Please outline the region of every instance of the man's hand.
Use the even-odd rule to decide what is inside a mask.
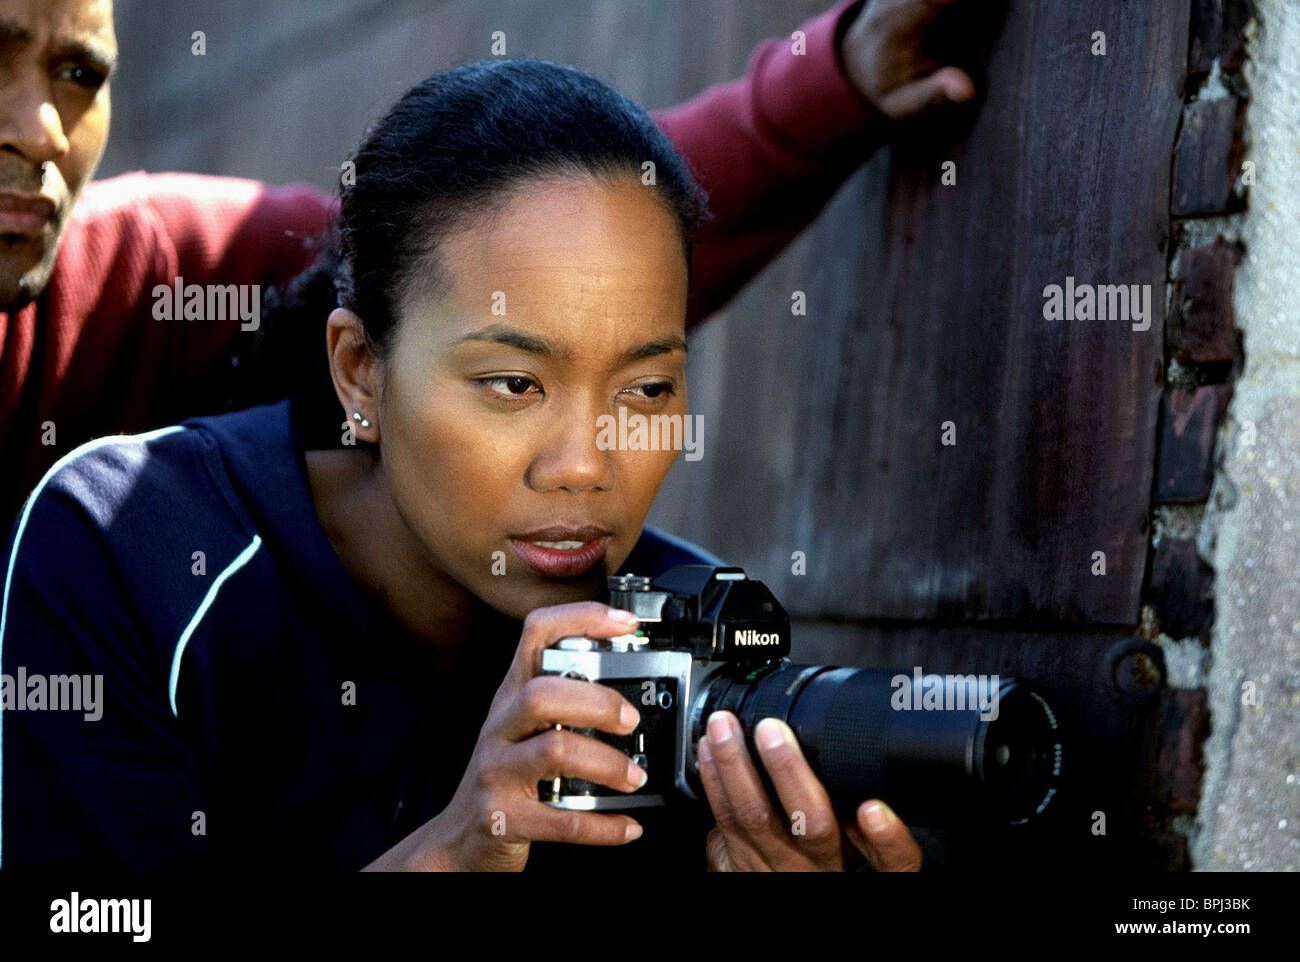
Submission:
[[[699,743],[701,780],[718,826],[707,837],[708,868],[712,871],[844,871],[847,839],[878,871],[918,871],[922,852],[906,826],[879,800],[867,800],[856,810],[857,822],[841,833],[826,790],[809,767],[789,726],[774,719],[763,719],[754,731],[761,758],[778,793],[784,813],[775,810],[746,749],[738,721],[728,712],[716,712],[709,718],[708,733]]]
[[[884,114],[896,121],[944,104],[966,102],[975,96],[975,86],[969,75],[958,67],[944,66],[925,50],[926,40],[933,24],[947,8],[966,0],[869,0],[842,38],[841,53],[846,73],[862,95]]]

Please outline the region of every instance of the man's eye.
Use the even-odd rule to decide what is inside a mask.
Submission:
[[[536,387],[540,388],[532,378],[521,376],[500,376],[496,377],[478,379],[480,383],[488,387],[491,393],[516,397],[526,395],[530,388]]]
[[[104,84],[106,77],[101,71],[85,66],[70,66],[60,71],[59,78],[67,80],[89,90],[97,90]]]
[[[648,399],[656,400],[662,397],[668,397],[675,396],[676,392],[670,382],[655,382],[646,384],[637,385],[628,390],[636,392],[641,392],[641,396]]]

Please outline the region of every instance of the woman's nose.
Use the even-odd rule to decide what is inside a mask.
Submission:
[[[614,482],[613,460],[609,452],[601,449],[597,442],[598,436],[597,415],[593,412],[567,414],[555,427],[530,463],[526,480],[530,487],[539,491],[562,490],[576,491],[597,490],[611,490]]]

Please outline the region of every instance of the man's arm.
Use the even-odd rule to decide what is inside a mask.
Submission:
[[[931,24],[953,0],[873,0],[864,13],[864,0],[846,0],[799,27],[790,37],[768,40],[754,51],[745,77],[713,87],[688,102],[656,114],[655,118],[688,162],[708,195],[713,219],[700,230],[694,262],[687,323],[691,327],[717,309],[793,239],[819,213],[847,176],[892,134],[895,121],[946,102],[968,100],[974,88],[963,72],[931,62],[921,50]]]
[[[257,286],[259,296],[269,285],[284,285],[308,267],[317,256],[332,215],[332,199],[310,185],[270,186],[242,179],[180,174],[151,175],[148,202],[159,226],[159,244],[163,267],[161,283],[175,283],[175,277],[184,277],[184,284]],[[238,317],[172,325],[183,334],[176,342],[175,361],[187,374],[197,373],[231,346],[231,339],[256,334],[251,324]]]

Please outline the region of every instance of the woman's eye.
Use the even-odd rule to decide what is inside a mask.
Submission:
[[[530,389],[536,387],[540,388],[533,379],[522,376],[513,375],[477,379],[489,389],[490,393],[503,396],[520,397],[527,395]]]

